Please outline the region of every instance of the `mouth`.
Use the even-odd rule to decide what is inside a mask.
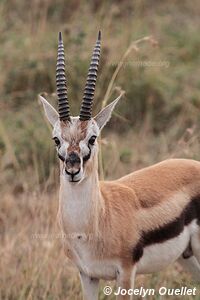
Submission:
[[[76,183],[80,181],[82,179],[80,178],[76,178],[80,176],[78,176],[79,171],[75,173],[69,173],[65,168],[65,173],[67,176],[68,181],[72,183]]]
[[[78,180],[76,180],[72,178],[71,179],[70,177],[69,182],[76,183],[80,181],[80,179]]]

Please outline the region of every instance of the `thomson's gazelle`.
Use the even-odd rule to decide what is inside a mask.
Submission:
[[[47,117],[53,128],[53,138],[56,144],[58,155],[60,159],[60,191],[59,218],[62,230],[65,234],[64,247],[66,254],[75,264],[79,270],[85,299],[94,300],[98,298],[98,287],[99,279],[116,280],[119,287],[127,289],[133,287],[135,273],[149,273],[161,270],[177,260],[191,272],[198,281],[200,278],[200,163],[196,161],[183,159],[173,159],[167,160],[150,167],[140,170],[114,181],[99,181],[98,174],[98,143],[97,139],[102,129],[110,118],[112,112],[120,97],[103,109],[96,117],[92,117],[92,108],[100,54],[100,32],[94,49],[90,66],[79,116],[71,117],[68,103],[65,70],[64,47],[60,32],[56,76],[58,103],[58,113],[44,98],[40,97]],[[129,296],[118,296],[124,299]]]

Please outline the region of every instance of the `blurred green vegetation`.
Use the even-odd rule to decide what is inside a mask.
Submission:
[[[57,36],[59,31],[63,31],[66,55],[70,105],[74,115],[78,114],[92,49],[98,30],[102,29],[102,52],[100,68],[95,97],[94,114],[99,110],[111,77],[125,51],[133,41],[144,36],[153,36],[158,42],[158,46],[147,43],[140,44],[138,52],[132,51],[126,60],[115,81],[114,87],[121,87],[126,93],[124,100],[122,100],[106,130],[109,138],[103,147],[105,173],[108,178],[114,174],[105,166],[109,165],[109,149],[123,145],[116,157],[115,170],[116,177],[136,167],[148,164],[172,155],[176,151],[177,143],[188,130],[192,130],[191,136],[198,137],[200,120],[200,72],[199,68],[200,56],[200,6],[198,1],[161,1],[157,0],[141,1],[110,1],[48,0],[44,1],[36,0],[0,0],[0,69],[0,138],[1,188],[12,185],[16,191],[32,187],[36,188],[42,184],[42,188],[48,183],[47,188],[53,186],[57,172],[55,152],[51,137],[50,128],[44,119],[42,110],[37,100],[38,93],[45,92],[51,103],[56,107],[55,86],[55,70],[57,47]],[[180,152],[177,155],[200,159],[196,145],[190,144],[188,153]],[[110,102],[118,93],[113,89]]]

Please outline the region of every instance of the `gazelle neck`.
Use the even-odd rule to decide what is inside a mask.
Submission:
[[[101,210],[103,206],[101,194],[99,185],[99,181],[97,168],[93,168],[89,176],[79,183],[74,184],[68,181],[67,181],[65,177],[61,175],[60,201],[59,210],[60,215],[62,224],[64,231],[77,232],[88,231],[93,232],[98,230],[99,217]]]

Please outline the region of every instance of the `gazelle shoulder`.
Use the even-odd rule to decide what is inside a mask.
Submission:
[[[179,199],[192,197],[200,193],[200,163],[194,160],[184,159],[169,159],[154,165],[134,172],[119,179],[118,182],[128,186],[133,189],[137,196],[140,202],[143,207],[150,207],[156,205],[161,202],[174,198],[174,195],[185,195],[185,197],[179,197]]]
[[[118,179],[119,183],[126,184],[130,181],[137,182],[141,181],[142,183],[154,181],[156,179],[158,184],[160,180],[166,180],[175,182],[184,181],[186,182],[195,179],[200,178],[200,162],[194,160],[186,159],[169,159],[153,165],[142,169],[138,170]]]
[[[119,205],[123,202],[127,205],[128,208],[129,204],[132,208],[139,208],[139,202],[136,195],[135,191],[130,187],[121,183],[116,180],[114,181],[100,181],[100,190],[105,202],[109,205],[109,202],[111,205],[112,201],[116,205],[120,204]]]

